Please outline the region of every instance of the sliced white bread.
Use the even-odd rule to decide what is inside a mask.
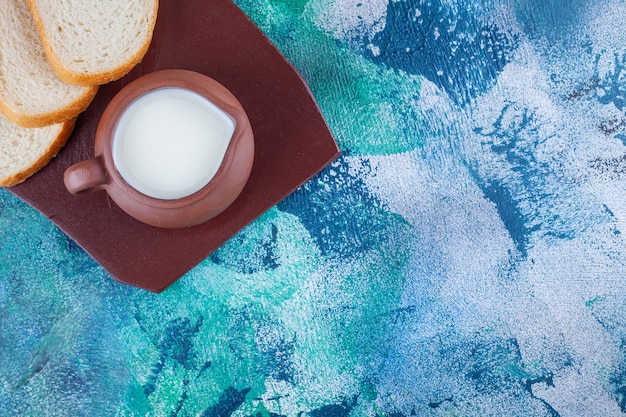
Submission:
[[[40,128],[21,128],[0,115],[0,186],[5,187],[16,185],[22,182],[45,166],[54,157],[67,141],[74,127],[74,119],[62,123]]]
[[[0,0],[0,111],[11,121],[23,127],[39,127],[59,123],[74,118],[90,104],[97,91],[97,87],[83,87],[69,84],[62,81],[53,70],[46,58],[36,27],[28,9],[23,0]]]
[[[158,9],[158,0],[104,0],[100,1],[78,0],[26,0],[36,23],[48,60],[61,79],[69,83],[80,85],[101,85],[122,77],[141,61],[151,42]]]

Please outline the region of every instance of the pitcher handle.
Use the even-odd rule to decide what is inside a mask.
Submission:
[[[68,191],[73,194],[78,194],[100,190],[108,181],[108,176],[102,158],[96,157],[91,159],[85,160],[75,164],[66,169],[64,176],[64,182]]]

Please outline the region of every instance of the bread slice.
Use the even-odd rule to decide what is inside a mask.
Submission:
[[[27,7],[22,0],[0,0],[0,111],[11,121],[23,127],[40,127],[73,119],[90,104],[97,91],[97,87],[81,87],[68,84],[60,80],[47,61],[33,20]]]
[[[0,115],[0,186],[7,187],[19,184],[48,164],[64,145],[73,131],[75,119],[40,128],[21,128]]]
[[[71,84],[84,85],[101,85],[122,77],[141,61],[150,44],[157,16],[158,0],[103,0],[99,1],[79,0],[26,0],[36,23],[48,60],[61,79]]]

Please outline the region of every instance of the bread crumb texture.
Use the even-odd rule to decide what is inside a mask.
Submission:
[[[0,186],[8,187],[21,183],[48,163],[58,152],[66,142],[74,126],[74,120],[39,128],[21,128],[0,115]]]
[[[25,127],[38,127],[62,122],[74,118],[89,105],[97,89],[72,85],[62,81],[54,71],[47,60],[36,28],[27,6],[20,0],[0,0],[0,82],[0,111],[13,122]]]
[[[102,84],[121,77],[140,61],[146,52],[151,41],[158,7],[157,0],[110,0],[98,2],[90,2],[82,0],[28,0],[50,61],[61,78],[68,82],[89,85]]]

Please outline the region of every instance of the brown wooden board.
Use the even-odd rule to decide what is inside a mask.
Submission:
[[[196,265],[242,228],[308,180],[339,155],[338,147],[305,83],[297,72],[248,17],[229,0],[161,0],[152,45],[143,60],[132,72],[118,81],[102,86],[91,106],[80,116],[70,141],[48,166],[22,184],[8,189],[46,216],[87,252],[118,281],[156,292],[160,292]],[[185,229],[170,230],[157,228],[140,223],[123,212],[102,192],[74,196],[66,190],[63,183],[63,173],[68,166],[93,156],[94,134],[100,117],[109,101],[124,85],[142,75],[158,70],[173,68],[186,69],[206,74],[224,85],[238,98],[249,116],[255,137],[255,159],[250,179],[240,196],[227,211],[205,224]]]

